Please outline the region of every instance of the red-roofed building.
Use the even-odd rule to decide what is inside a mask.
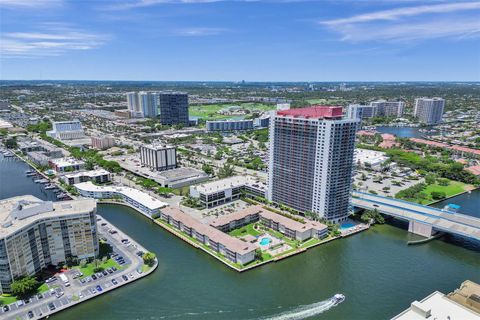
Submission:
[[[480,166],[473,166],[465,168],[465,170],[466,170],[477,176],[480,176]]]
[[[302,108],[298,108],[286,110],[278,111],[276,116],[285,116],[320,119],[327,118],[341,118],[343,115],[343,108],[340,106],[328,106],[314,105],[314,106]]]

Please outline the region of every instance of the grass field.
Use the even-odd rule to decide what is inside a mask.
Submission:
[[[95,273],[94,272],[95,267],[91,262],[84,267],[82,268],[78,267],[74,267],[73,269],[77,269],[83,273],[82,279],[83,278],[91,275]],[[110,267],[115,267],[120,270],[123,268],[117,263],[117,262],[112,259],[108,259],[105,263],[103,263],[98,267],[105,269],[112,268]]]
[[[258,231],[253,228],[254,224],[255,223],[252,223],[237,229],[235,229],[230,232],[229,231],[229,235],[236,237],[241,237],[247,235],[258,236],[262,234],[262,233]]]
[[[227,108],[231,106],[240,106],[253,112],[258,111],[264,111],[273,110],[276,108],[275,105],[271,105],[259,103],[233,103],[229,104],[219,104],[197,105],[189,105],[189,115],[192,116],[202,118],[208,120],[218,120],[241,117],[242,116],[223,115],[216,113],[219,111]]]
[[[311,104],[317,104],[334,105],[342,105],[346,102],[342,99],[308,99],[307,102]]]
[[[4,295],[0,295],[0,305],[4,305],[13,303],[13,302],[17,301],[17,298],[14,296],[7,294],[2,294]]]
[[[450,180],[449,184],[446,186],[442,186],[436,183],[426,186],[421,193],[425,195],[425,199],[420,199],[419,197],[411,198],[403,198],[403,200],[414,202],[426,205],[434,202],[440,199],[433,199],[431,195],[432,192],[444,192],[447,198],[451,197],[469,190],[473,187],[472,186],[461,182],[455,181]]]

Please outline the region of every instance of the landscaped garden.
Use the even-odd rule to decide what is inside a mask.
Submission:
[[[402,190],[395,195],[396,198],[402,199],[408,201],[426,205],[461,193],[469,190],[473,188],[473,186],[462,182],[449,180],[450,179],[437,179],[433,181],[429,181],[426,178],[426,183],[419,183],[409,188]]]

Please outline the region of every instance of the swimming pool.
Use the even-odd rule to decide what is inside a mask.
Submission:
[[[340,229],[348,229],[356,226],[354,225],[356,224],[350,223],[343,223],[342,225],[341,223]]]
[[[271,243],[271,239],[267,237],[265,237],[261,239],[259,243],[261,246],[265,246]]]

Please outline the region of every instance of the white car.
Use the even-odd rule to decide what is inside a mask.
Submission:
[[[79,298],[82,299],[83,297],[83,295],[80,291],[79,296]]]

